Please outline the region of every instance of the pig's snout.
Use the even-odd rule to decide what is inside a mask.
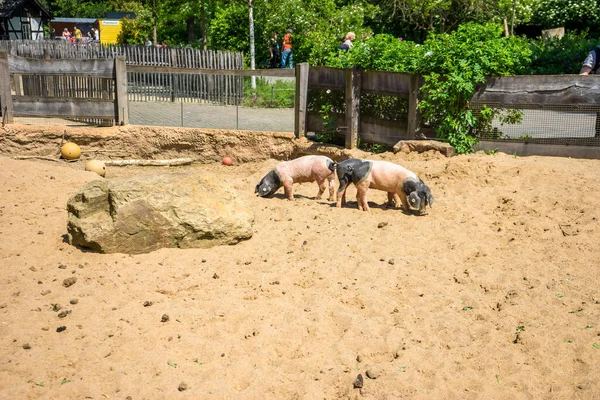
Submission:
[[[426,211],[427,206],[432,207],[433,201],[433,197],[428,190],[424,190],[420,191],[414,191],[408,195],[408,200],[409,208],[413,211],[419,212],[419,215],[427,215],[427,209]]]
[[[272,194],[272,189],[269,184],[264,184],[262,185],[257,185],[255,191],[256,194],[261,197],[267,197]]]

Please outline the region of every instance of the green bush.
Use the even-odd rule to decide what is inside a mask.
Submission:
[[[516,37],[506,38],[502,36],[502,29],[500,25],[488,24],[483,25],[471,23],[462,25],[455,31],[450,34],[431,34],[422,46],[425,51],[418,67],[419,72],[424,74],[425,83],[421,88],[423,100],[418,104],[424,118],[434,129],[438,138],[445,139],[461,153],[472,152],[472,146],[478,142],[474,132],[479,125],[487,123],[489,121],[479,121],[474,115],[469,103],[476,90],[477,85],[485,82],[488,75],[517,75],[526,72],[531,55],[531,51],[526,40]]]
[[[539,39],[531,41],[532,57],[532,61],[528,73],[534,75],[573,74],[578,74],[585,59],[588,53],[600,43],[599,39],[588,39],[586,32],[578,33],[567,33],[560,39],[556,38],[546,39]]]
[[[250,107],[275,108],[293,108],[295,103],[295,82],[291,81],[276,80],[271,83],[264,79],[256,78],[256,89],[252,89],[251,84],[251,78],[244,78],[244,96],[243,105]]]
[[[488,111],[478,118],[474,115],[469,103],[478,85],[486,81],[488,75],[513,75],[527,73],[532,51],[525,39],[516,37],[504,38],[501,25],[466,23],[451,33],[437,34],[431,33],[422,45],[409,41],[401,40],[390,35],[376,35],[362,43],[356,44],[347,53],[331,52],[327,60],[328,65],[343,68],[357,66],[364,70],[380,70],[422,74],[425,82],[421,89],[422,99],[418,105],[424,121],[434,128],[437,138],[448,141],[460,153],[472,152],[472,146],[477,143],[476,131],[478,127],[490,125],[490,120],[500,114]],[[374,103],[374,109],[385,110],[390,104],[380,104]]]

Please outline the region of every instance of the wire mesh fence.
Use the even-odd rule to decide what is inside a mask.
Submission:
[[[592,146],[600,146],[600,106],[588,105],[581,105],[575,111],[573,105],[556,105],[546,106],[539,109],[532,109],[530,104],[513,104],[509,107],[491,104],[481,105],[483,104],[472,103],[473,113],[480,121],[484,121],[477,129],[476,133],[479,138],[485,140],[494,140],[559,144],[572,144]],[[490,109],[493,114],[493,118],[489,119]]]
[[[160,97],[153,101],[138,101],[129,99],[129,123],[136,125],[164,126],[179,127],[221,129],[230,129],[287,132],[294,132],[294,114],[295,78],[261,77],[255,77],[256,87],[252,85],[252,77],[236,77],[243,88],[234,104],[227,104],[209,99],[190,96],[169,99]]]

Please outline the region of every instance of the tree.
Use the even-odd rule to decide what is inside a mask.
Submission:
[[[249,30],[250,52],[250,57],[251,69],[254,70],[256,69],[255,56],[255,45],[254,28],[253,5],[253,0],[249,0],[248,3],[249,25]],[[251,78],[251,85],[252,89],[256,89],[256,76],[253,75]]]
[[[583,30],[589,28],[596,33],[600,32],[600,0],[536,0],[533,6],[533,15],[532,22],[544,28],[550,28],[563,27],[577,31]]]

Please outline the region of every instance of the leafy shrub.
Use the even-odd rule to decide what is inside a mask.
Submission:
[[[438,138],[445,139],[461,153],[471,152],[473,145],[477,143],[474,131],[480,123],[473,114],[469,102],[476,90],[477,85],[485,82],[488,75],[515,75],[524,73],[532,52],[524,39],[516,37],[506,38],[501,36],[503,30],[499,25],[489,24],[484,25],[469,23],[461,26],[450,34],[431,34],[422,46],[425,51],[418,67],[419,71],[424,74],[425,83],[421,88],[423,99],[419,105],[423,117],[434,129]]]
[[[569,30],[579,30],[583,27],[588,27],[596,32],[600,32],[600,3],[596,0],[545,0],[538,3],[533,14],[532,23],[540,26],[544,28],[549,28],[564,27]]]
[[[468,153],[477,142],[476,131],[477,127],[489,125],[492,119],[500,114],[493,112],[484,113],[479,120],[472,112],[469,102],[475,92],[478,85],[484,83],[489,75],[513,75],[526,73],[531,55],[531,50],[526,40],[518,37],[504,38],[501,25],[466,23],[451,33],[437,34],[431,33],[422,45],[409,41],[401,40],[390,35],[376,35],[360,44],[356,44],[348,53],[330,53],[327,65],[343,68],[357,66],[365,70],[383,70],[422,74],[425,82],[421,89],[422,99],[418,105],[424,121],[434,128],[437,137],[448,142],[456,148],[459,153]],[[385,110],[384,103],[375,105]]]
[[[589,52],[596,47],[600,41],[597,39],[588,39],[586,31],[581,33],[567,33],[561,38],[539,39],[531,41],[532,57],[532,62],[530,67],[528,73],[534,75],[573,74],[579,73],[583,62]]]

